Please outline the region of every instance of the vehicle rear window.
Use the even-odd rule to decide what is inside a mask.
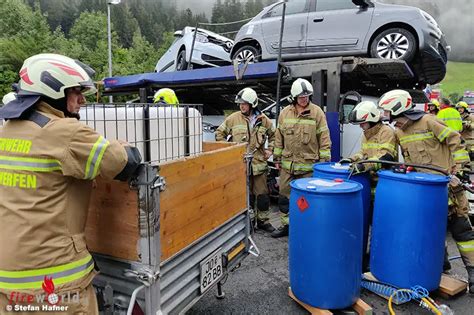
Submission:
[[[287,2],[285,15],[287,15],[301,13],[307,12],[308,10],[307,0],[291,0]],[[282,15],[283,5],[277,5],[269,11],[266,15],[266,17],[273,17],[280,16]]]
[[[353,4],[351,0],[317,0],[316,7],[316,11],[340,10],[343,9],[354,9],[358,7],[354,4]]]

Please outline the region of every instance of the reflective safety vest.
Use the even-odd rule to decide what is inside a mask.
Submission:
[[[44,277],[51,277],[58,291],[78,288],[90,283],[95,273],[93,260],[86,247],[84,232],[92,186],[92,180],[98,176],[108,179],[112,179],[127,169],[129,160],[128,148],[123,146],[117,141],[109,141],[75,118],[65,118],[63,113],[44,103],[38,103],[35,110],[28,117],[6,121],[0,133],[0,292],[12,290],[41,290]]]
[[[294,105],[290,105],[284,108],[279,117],[279,122],[275,138],[274,160],[281,163],[282,168],[286,170],[291,174],[304,174],[312,171],[313,164],[320,161],[330,161],[331,155],[331,142],[325,114],[319,107],[314,104],[310,103],[303,113],[298,114]]]
[[[459,112],[455,109],[451,107],[449,107],[440,110],[437,115],[437,118],[441,120],[449,127],[454,130],[458,132],[462,132],[462,119]]]

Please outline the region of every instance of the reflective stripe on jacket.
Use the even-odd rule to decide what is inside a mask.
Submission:
[[[268,150],[272,151],[274,144],[275,130],[271,121],[266,115],[260,114],[257,118],[254,125],[250,127],[249,117],[244,115],[240,111],[230,114],[218,128],[215,133],[216,137],[216,141],[226,141],[229,134],[231,137],[230,141],[239,143],[244,142],[249,143],[248,152],[254,152],[252,162],[252,175],[258,175],[267,171],[267,161],[265,157],[265,144],[268,140]]]
[[[305,111],[298,115],[295,105],[290,105],[284,108],[280,114],[278,127],[276,130],[274,156],[275,161],[281,161],[281,166],[292,174],[302,174],[312,172],[312,168],[313,164],[319,161],[330,161],[331,155],[331,144],[329,132],[324,112],[317,106],[312,103],[310,103]]]
[[[367,130],[364,131],[362,138],[360,151],[350,158],[353,162],[370,159],[374,160],[378,160],[382,157],[388,154],[396,161],[398,154],[398,149],[395,132],[391,127],[380,122]],[[381,165],[377,165],[366,165],[366,167],[370,167],[375,170],[379,169]]]
[[[84,232],[88,211],[93,179],[100,176],[106,179],[113,179],[125,169],[128,161],[127,150],[117,141],[109,141],[87,126],[74,118],[65,118],[63,113],[44,103],[40,103],[29,118],[8,120],[0,131],[0,193],[2,200],[0,206],[0,291],[17,290],[41,290],[41,284],[44,276],[52,277],[57,290],[76,288],[90,283],[94,274],[92,259],[86,247]]]
[[[422,118],[409,124],[404,130],[397,128],[395,132],[404,156],[406,162],[410,163],[437,166],[448,171],[456,164],[463,164],[469,161],[469,157],[467,152],[461,142],[460,134],[449,127],[445,125],[433,116],[425,114]]]

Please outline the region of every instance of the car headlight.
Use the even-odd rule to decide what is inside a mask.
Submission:
[[[196,36],[196,40],[197,42],[206,43],[210,41],[208,39],[207,36],[201,34],[197,34]]]
[[[438,25],[436,21],[431,15],[424,11],[420,9],[420,12],[424,19],[429,23],[433,25],[438,28]]]

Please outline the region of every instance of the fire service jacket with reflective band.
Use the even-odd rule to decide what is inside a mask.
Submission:
[[[26,119],[7,121],[0,132],[0,291],[6,293],[10,291],[42,292],[41,286],[45,276],[52,277],[57,291],[85,288],[91,281],[95,273],[93,260],[86,247],[84,233],[93,180],[99,175],[106,179],[124,179],[125,174],[136,169],[138,163],[133,154],[136,149],[122,146],[118,141],[109,141],[84,124],[73,118],[65,118],[63,113],[42,102]]]
[[[243,142],[249,143],[248,152],[254,152],[252,163],[252,175],[259,175],[265,173],[267,170],[267,163],[265,157],[265,144],[268,139],[268,150],[273,151],[275,129],[274,129],[271,120],[266,115],[262,114],[258,116],[254,125],[255,126],[249,126],[250,122],[248,117],[244,115],[239,111],[231,114],[218,128],[216,131],[216,141],[226,141],[227,136],[230,135],[233,137],[229,141],[242,143]]]
[[[397,150],[397,144],[394,130],[389,126],[380,122],[363,132],[361,147],[360,151],[350,158],[353,162],[369,159],[376,160],[384,159],[383,160],[393,161],[397,160],[398,153]],[[376,172],[382,165],[372,164],[365,166],[371,169]]]
[[[280,114],[275,136],[274,158],[275,162],[281,162],[281,167],[291,174],[304,174],[312,171],[313,164],[319,161],[330,161],[331,155],[330,151],[331,145],[329,131],[324,113],[319,107],[311,102],[306,109],[299,115],[294,105],[290,105],[284,108]]]
[[[403,153],[404,158],[407,163],[430,165],[439,167],[449,172],[456,163],[460,169],[463,164],[469,162],[469,157],[467,152],[461,142],[460,134],[449,127],[445,125],[432,115],[425,115],[418,120],[413,122],[403,130],[397,128],[395,132]]]

